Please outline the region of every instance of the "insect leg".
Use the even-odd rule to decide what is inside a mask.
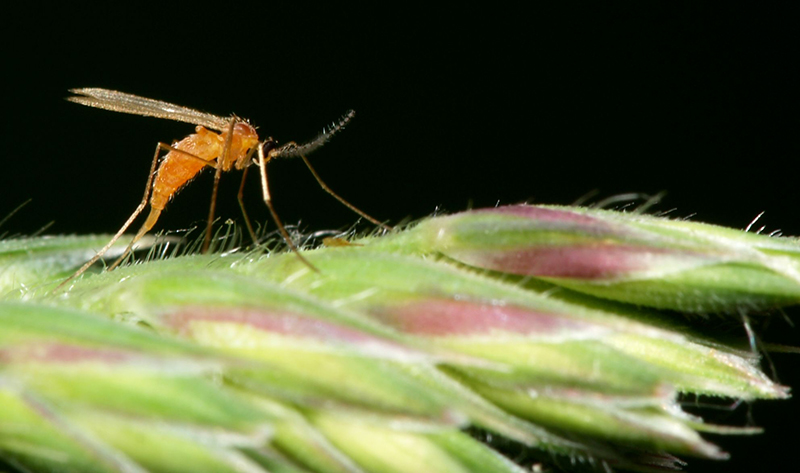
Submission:
[[[163,208],[154,208],[151,201],[150,213],[142,226],[131,241],[123,254],[115,260],[113,264],[109,266],[108,271],[115,269],[130,253],[137,242],[155,226]],[[208,166],[214,167],[213,164],[197,156],[183,150],[178,149],[174,147],[160,144],[161,148],[180,154],[187,158],[198,161]]]
[[[243,170],[241,184],[238,193],[237,198],[246,226],[254,244],[258,244],[258,238],[255,233],[249,218],[246,211],[243,198],[244,192],[245,181],[247,174],[248,169],[246,166]]]
[[[212,233],[212,229],[215,213],[215,209],[219,182],[222,170],[222,165],[227,159],[228,154],[230,150],[235,123],[237,122],[237,117],[232,117],[229,124],[226,138],[221,156],[216,159],[216,167],[213,186],[206,231],[202,248],[200,253],[206,253],[209,249]]]
[[[375,225],[380,227],[388,231],[392,231],[391,227],[377,220],[354,206],[332,190],[321,178],[304,154],[298,154],[310,171],[322,189],[338,200],[338,201],[351,210]],[[279,153],[280,153],[280,150],[275,150]]]
[[[171,146],[158,142],[154,155],[146,184],[143,199],[131,215],[119,230],[105,246],[101,249],[88,261],[74,273],[56,287],[55,291],[59,290],[70,281],[83,273],[103,256],[125,232],[142,211],[147,204],[152,188],[152,184],[159,155],[162,149],[171,149]],[[133,241],[128,247],[123,254],[124,257],[131,251]]]
[[[282,236],[290,248],[304,264],[314,271],[319,273],[319,270],[310,263],[306,258],[302,256],[283,225],[275,210],[271,200],[266,169],[267,159],[264,153],[262,143],[258,148],[259,159],[257,164],[260,169],[260,173],[263,199],[269,210]]]

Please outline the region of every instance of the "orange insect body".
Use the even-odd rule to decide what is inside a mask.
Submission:
[[[171,150],[165,155],[159,167],[153,188],[151,204],[154,208],[163,209],[170,198],[184,185],[206,166],[214,167],[214,162],[222,157],[227,136],[227,132],[217,133],[200,126],[196,126],[196,133],[188,136],[171,146],[179,151]],[[225,160],[221,163],[222,171],[228,171],[234,166],[238,169],[243,169],[250,149],[258,145],[259,138],[254,128],[249,124],[240,122],[235,125],[229,151]]]
[[[192,134],[172,145],[172,149],[164,156],[155,177],[150,200],[150,213],[137,235],[144,235],[156,224],[161,212],[166,206],[169,200],[186,184],[207,166],[215,167],[215,161],[223,158],[228,132],[217,133],[202,126],[196,126],[196,134]],[[238,122],[234,126],[228,152],[220,164],[223,172],[233,168],[242,169],[248,165],[249,151],[259,144],[259,138],[254,127],[244,122]]]

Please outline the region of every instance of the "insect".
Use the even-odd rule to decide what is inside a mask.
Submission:
[[[131,215],[111,240],[77,271],[59,285],[56,290],[84,272],[104,255],[125,232],[149,203],[150,211],[145,221],[124,252],[108,269],[113,269],[122,262],[139,240],[152,229],[169,200],[198,173],[209,167],[215,170],[208,220],[202,251],[207,252],[210,242],[220,173],[235,169],[243,171],[238,200],[249,232],[254,241],[258,241],[244,207],[243,192],[247,169],[254,164],[258,166],[260,173],[262,196],[282,236],[290,248],[310,269],[317,270],[299,252],[273,207],[267,176],[267,163],[274,158],[287,157],[300,157],[323,189],[349,208],[367,220],[387,230],[392,229],[358,209],[330,189],[322,180],[305,156],[321,147],[353,118],[354,112],[350,111],[314,139],[301,145],[291,142],[281,145],[271,137],[261,141],[254,127],[247,121],[235,116],[226,118],[165,102],[102,88],[69,89],[74,95],[66,99],[84,105],[122,113],[134,114],[190,123],[196,125],[195,132],[171,145],[159,142],[156,147],[142,200]],[[159,157],[164,150],[166,153],[159,162]]]

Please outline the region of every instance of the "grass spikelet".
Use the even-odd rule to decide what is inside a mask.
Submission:
[[[691,457],[724,460],[730,456],[703,436],[706,432],[750,435],[758,429],[708,424],[681,409],[681,395],[753,401],[785,399],[790,391],[764,375],[746,340],[724,340],[695,331],[688,320],[677,320],[675,310],[696,312],[754,310],[796,303],[796,240],[761,236],[709,225],[573,207],[513,206],[436,217],[383,237],[372,235],[349,243],[341,238],[302,253],[320,272],[312,271],[292,253],[238,248],[239,232],[226,224],[215,237],[216,254],[202,255],[158,249],[140,263],[85,274],[58,293],[51,290],[104,241],[103,237],[41,237],[0,241],[0,405],[0,458],[11,471],[289,471],[350,472],[460,471],[521,472],[533,465],[513,463],[474,433],[497,437],[562,464],[571,462],[622,471],[659,471],[682,468]]]

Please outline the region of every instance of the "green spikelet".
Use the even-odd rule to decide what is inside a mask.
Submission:
[[[522,472],[532,465],[516,464],[478,439],[488,434],[565,463],[631,471],[679,469],[689,457],[726,459],[729,455],[702,437],[702,432],[753,434],[757,429],[710,425],[680,409],[679,396],[686,394],[748,400],[787,398],[789,389],[773,382],[759,369],[759,359],[750,349],[698,334],[667,309],[697,312],[759,309],[794,304],[800,293],[796,278],[798,247],[794,239],[765,237],[708,225],[582,208],[513,206],[428,219],[404,231],[303,253],[318,273],[291,254],[233,251],[222,254],[172,257],[85,275],[58,292],[52,290],[100,245],[106,237],[58,237],[0,241],[0,458],[11,471],[418,472]]]

